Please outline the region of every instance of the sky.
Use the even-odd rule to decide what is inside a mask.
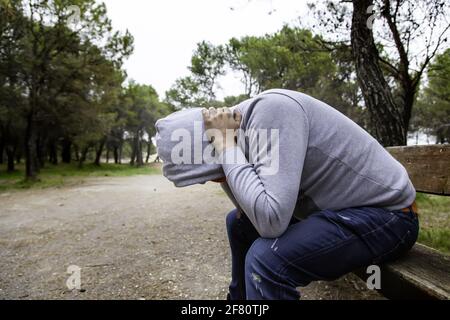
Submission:
[[[251,35],[262,35],[278,31],[286,23],[297,25],[300,17],[307,17],[307,1],[297,0],[176,0],[101,0],[106,4],[109,17],[112,21],[114,29],[122,31],[129,30],[134,37],[134,53],[125,63],[124,67],[127,71],[128,77],[142,84],[150,84],[155,88],[160,96],[164,97],[165,91],[169,89],[176,79],[189,74],[188,67],[192,55],[197,43],[206,40],[216,45],[227,43],[230,38]],[[243,87],[237,74],[230,74],[219,80],[221,88],[216,94],[219,99],[229,95],[235,95],[243,93]]]

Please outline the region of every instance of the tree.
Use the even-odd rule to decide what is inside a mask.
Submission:
[[[226,59],[233,70],[242,74],[247,96],[265,90],[273,88],[282,88],[302,91],[329,103],[359,121],[361,117],[360,98],[355,80],[351,75],[354,70],[353,66],[349,64],[350,51],[345,47],[326,44],[321,36],[315,36],[308,30],[296,27],[285,26],[278,32],[260,37],[251,36],[238,39],[234,38],[230,40],[227,46],[227,54]]]
[[[242,73],[242,81],[244,85],[244,94],[248,97],[255,93],[259,91],[257,79],[254,78],[252,71],[248,62],[247,56],[250,50],[251,44],[252,44],[251,37],[247,37],[240,39],[234,38],[230,39],[226,47],[226,56],[225,58],[232,70]]]
[[[315,4],[309,5],[317,14],[320,24],[326,29],[330,41],[349,45],[351,44],[358,81],[370,116],[370,130],[384,146],[406,144],[407,133],[412,110],[420,83],[421,78],[429,63],[447,40],[449,25],[445,18],[449,11],[449,3],[442,0],[419,1],[407,0],[363,0],[345,1],[352,3],[353,13],[349,4],[341,2],[326,0],[325,9]],[[379,31],[374,31],[373,24],[376,12],[382,13],[380,18],[374,21],[383,23]],[[350,39],[346,36],[351,28]]]
[[[198,84],[200,93],[209,101],[215,100],[215,89],[218,77],[224,75],[224,66],[225,62],[224,55],[224,49],[222,45],[215,46],[207,42],[203,41],[198,44],[196,49],[191,59],[191,65],[189,69],[192,73],[194,77],[194,81]]]
[[[20,96],[25,98],[25,103],[15,110],[24,121],[25,127],[23,136],[26,161],[26,178],[35,179],[39,170],[45,160],[46,149],[50,148],[52,161],[57,161],[56,144],[59,136],[63,134],[65,147],[64,154],[65,161],[70,161],[70,148],[73,139],[84,145],[83,150],[89,149],[90,141],[95,135],[91,130],[98,130],[109,122],[100,109],[109,103],[111,95],[111,87],[107,79],[112,75],[111,70],[119,70],[124,58],[131,54],[133,47],[133,39],[128,32],[123,36],[118,33],[112,33],[111,23],[106,16],[106,6],[93,0],[57,0],[53,1],[39,0],[21,1],[15,0],[2,3],[1,19],[2,23],[2,42],[12,36],[17,35],[14,42],[18,47],[3,51],[0,64],[7,66],[13,55],[17,61],[17,72],[2,68],[2,90],[11,89],[11,80],[16,77],[16,86],[20,86]],[[70,24],[72,12],[68,9],[74,5],[79,6],[81,15],[79,22],[75,25]],[[4,99],[1,104],[11,108],[15,105]],[[82,125],[91,124],[90,128],[83,128],[82,134],[76,136],[76,132],[81,132]],[[71,126],[64,125],[66,118],[72,118]],[[115,82],[114,86],[120,86],[120,82]],[[76,112],[80,112],[77,116],[72,117]],[[76,121],[80,119],[93,121]]]
[[[155,135],[154,125],[156,120],[170,112],[170,108],[166,105],[160,102],[156,91],[153,87],[146,85],[141,85],[131,81],[125,91],[124,98],[124,106],[127,111],[126,131],[131,143],[132,149],[130,165],[142,166],[144,162],[142,152],[142,146],[144,142],[150,150],[151,146],[151,137]]]
[[[204,42],[200,43],[192,59],[191,74],[184,78],[178,79],[172,88],[166,94],[166,101],[177,108],[194,106],[211,107],[232,106],[238,101],[242,101],[259,92],[276,87],[302,91],[308,93],[333,105],[341,111],[351,116],[358,122],[363,122],[362,110],[360,106],[361,96],[352,73],[354,68],[350,61],[351,53],[346,46],[336,46],[332,48],[319,36],[314,36],[309,30],[285,25],[279,32],[259,37],[253,36],[247,36],[239,39],[233,38],[224,46],[212,47]],[[216,77],[224,75],[224,70],[230,70],[241,74],[245,92],[237,97],[227,97],[224,102],[215,100],[214,85]]]
[[[205,107],[215,103],[216,97],[215,92],[217,85],[217,81],[219,77],[225,74],[224,66],[225,64],[225,50],[223,46],[215,46],[207,42],[203,41],[198,43],[191,59],[191,64],[188,68],[191,74],[183,78],[177,79],[171,89],[166,92],[166,101],[171,105],[177,108],[195,106],[200,106]]]
[[[430,65],[427,73],[428,83],[422,91],[418,100],[418,104],[414,111],[412,121],[413,127],[417,130],[421,129],[434,134],[442,126],[450,123],[450,49],[447,49],[446,51],[436,57]]]
[[[177,79],[172,87],[166,92],[166,96],[165,100],[168,104],[177,109],[180,109],[184,107],[197,106],[207,106],[208,99],[206,99],[201,95],[199,85],[190,75],[186,77]]]
[[[366,26],[368,17],[367,8],[372,4],[372,0],[354,1],[351,35],[351,41],[358,81],[362,91],[366,105],[369,111],[372,130],[380,142],[384,145],[402,145],[406,144],[406,138],[407,128],[401,118],[406,115],[406,110],[402,113],[399,109],[394,99],[393,93],[384,76],[379,61],[379,53],[374,40],[372,30]]]
[[[247,94],[240,94],[242,95],[234,96],[228,96],[224,98],[223,105],[226,107],[231,107],[236,105],[248,99],[249,98]]]
[[[14,164],[16,151],[21,148],[22,136],[18,133],[24,130],[24,122],[20,113],[23,109],[26,103],[23,94],[26,85],[20,75],[22,69],[20,57],[21,49],[21,40],[23,36],[23,28],[26,21],[17,0],[8,2],[1,3],[0,36],[0,164],[3,160],[4,153],[6,153],[7,161],[7,169],[9,172],[14,171]]]

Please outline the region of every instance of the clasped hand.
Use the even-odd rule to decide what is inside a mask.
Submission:
[[[228,108],[224,107],[222,108],[215,108],[203,109],[202,111],[205,129],[205,132],[209,140],[214,146],[214,147],[219,154],[226,149],[236,146],[236,135],[237,129],[239,129],[242,117],[238,111],[233,112]]]

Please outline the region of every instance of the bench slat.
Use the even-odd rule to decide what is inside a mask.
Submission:
[[[380,266],[381,270],[381,288],[379,291],[386,297],[390,299],[450,299],[450,256],[446,256],[431,248],[417,243],[408,254],[394,262]],[[354,272],[365,281],[368,276],[364,270],[359,270]]]
[[[424,245],[416,244],[408,254],[396,261],[380,266],[381,272],[381,287],[380,292],[386,297],[392,299],[445,299],[450,300],[450,257]],[[426,146],[413,146],[391,147],[387,148],[388,152],[405,167],[415,188],[419,192],[450,196],[450,145],[430,145]],[[369,275],[364,268],[354,272],[365,281]]]
[[[417,191],[427,193],[443,195],[450,195],[450,145],[429,145],[425,146],[413,146],[391,147],[387,148],[391,155],[399,161],[406,169]]]

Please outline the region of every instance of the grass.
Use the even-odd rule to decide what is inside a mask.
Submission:
[[[450,255],[450,197],[422,194],[418,192],[417,199],[420,225],[419,242]]]
[[[41,169],[38,179],[35,181],[28,181],[24,179],[24,165],[17,165],[15,172],[7,173],[5,165],[0,165],[0,192],[24,189],[37,188],[60,187],[67,184],[80,183],[84,177],[113,177],[139,175],[157,174],[161,172],[159,165],[155,164],[146,165],[141,167],[135,167],[128,164],[107,164],[103,163],[100,167],[93,164],[85,164],[82,168],[78,168],[77,164],[72,164],[46,165],[46,167]]]

